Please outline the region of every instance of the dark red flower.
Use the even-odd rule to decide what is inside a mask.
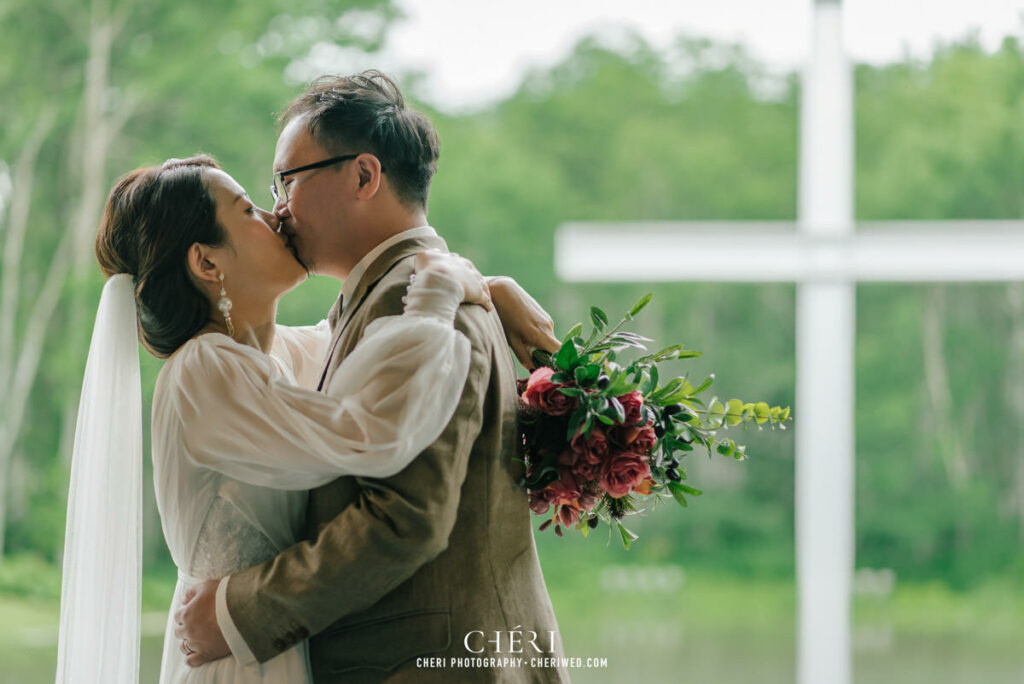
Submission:
[[[521,397],[528,406],[551,415],[564,415],[572,412],[578,405],[577,397],[570,397],[560,392],[559,388],[567,386],[550,381],[554,372],[552,368],[543,367],[537,369],[531,373]]]
[[[628,451],[624,451],[613,454],[604,467],[600,482],[602,488],[614,498],[620,498],[628,494],[630,490],[650,475],[650,468],[647,455]]]
[[[627,426],[637,426],[641,421],[642,416],[643,396],[640,391],[633,391],[628,394],[617,397],[618,400],[622,405],[625,411],[625,417],[623,424]]]

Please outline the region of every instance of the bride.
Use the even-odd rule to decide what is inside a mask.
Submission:
[[[109,194],[96,242],[97,257],[107,280],[100,303],[84,379],[73,457],[64,563],[57,682],[137,682],[140,626],[142,428],[137,336],[154,356],[166,359],[154,390],[151,443],[156,497],[165,539],[180,576],[171,606],[177,606],[190,584],[223,576],[270,559],[302,537],[307,491],[345,474],[384,478],[398,472],[438,436],[453,414],[469,369],[469,343],[452,325],[460,302],[490,306],[492,295],[512,346],[524,362],[529,346],[557,349],[548,315],[510,279],[483,279],[466,259],[430,251],[416,256],[416,276],[407,293],[404,314],[375,322],[323,393],[313,391],[331,334],[328,324],[291,328],[275,324],[277,302],[307,277],[270,213],[255,207],[243,189],[209,157],[199,156],[133,171],[119,180]],[[260,666],[241,667],[232,657],[189,669],[168,620],[160,682],[310,682],[305,641]]]

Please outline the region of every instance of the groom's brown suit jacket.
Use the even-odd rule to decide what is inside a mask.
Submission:
[[[263,662],[311,634],[311,661],[315,682],[568,682],[563,667],[530,667],[531,658],[563,658],[560,637],[538,561],[525,494],[516,483],[521,471],[516,461],[516,393],[514,365],[497,315],[478,306],[462,305],[454,325],[471,341],[471,365],[460,404],[440,438],[400,473],[387,479],[344,477],[311,492],[308,511],[310,541],[297,544],[268,562],[232,576],[227,589],[227,602],[233,621],[258,659]],[[341,315],[337,303],[330,316],[334,333],[324,377],[325,385],[376,317],[401,314],[415,253],[429,247],[447,249],[440,237],[403,240],[388,249],[368,267]],[[523,667],[473,667],[474,662],[454,659],[523,657]],[[445,658],[428,665],[420,658]]]

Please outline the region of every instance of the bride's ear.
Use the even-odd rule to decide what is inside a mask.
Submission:
[[[218,276],[221,272],[216,263],[217,258],[209,246],[194,242],[187,252],[187,265],[192,276],[201,284],[209,283],[214,284],[219,282]]]

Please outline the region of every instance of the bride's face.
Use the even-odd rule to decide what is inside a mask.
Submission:
[[[278,220],[273,214],[254,205],[243,188],[232,177],[220,170],[208,170],[204,174],[208,189],[216,204],[216,217],[227,233],[228,247],[218,250],[219,269],[225,274],[224,286],[230,298],[252,298],[257,304],[277,298],[303,281],[307,275],[306,271],[296,259],[284,235],[277,232]]]

